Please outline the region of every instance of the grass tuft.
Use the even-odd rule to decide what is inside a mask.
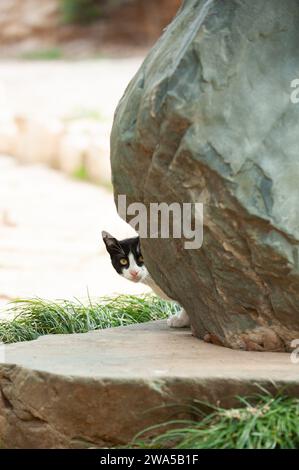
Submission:
[[[68,24],[89,24],[95,21],[102,16],[102,9],[97,0],[61,0],[61,10],[63,23]]]
[[[171,313],[175,313],[178,307],[174,304],[150,295],[137,296],[122,295],[112,298],[102,298],[95,302],[90,300],[87,306],[78,301],[61,300],[56,302],[42,299],[20,299],[9,304],[5,312],[13,315],[13,320],[0,321],[0,342],[10,343],[33,340],[42,335],[51,334],[59,334],[82,333],[94,330],[146,322],[148,321],[167,318]]]
[[[73,173],[73,178],[74,178],[81,181],[88,181],[89,179],[88,171],[87,170],[86,166],[82,163]]]
[[[157,448],[196,449],[288,449],[299,448],[299,399],[278,395],[274,397],[269,394],[264,395],[258,395],[249,400],[238,396],[240,407],[229,409],[214,407],[205,403],[200,404],[210,408],[204,414],[198,405],[198,410],[199,421],[176,420],[149,428],[136,436],[132,446],[136,448]],[[159,431],[157,436],[149,439],[142,439],[143,435],[147,434]]]
[[[63,58],[63,53],[61,49],[53,47],[53,48],[49,49],[45,49],[29,51],[22,54],[21,58],[25,60],[38,61],[50,61],[59,60]]]
[[[80,107],[76,107],[68,114],[64,117],[64,121],[67,122],[77,121],[84,120],[89,120],[97,122],[105,122],[106,120],[105,118],[99,109],[93,108]]]

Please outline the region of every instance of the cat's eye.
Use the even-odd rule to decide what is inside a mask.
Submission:
[[[140,255],[138,259],[139,262],[144,262],[144,259],[142,255]]]
[[[120,264],[124,266],[128,264],[128,262],[126,258],[121,258],[120,260]]]

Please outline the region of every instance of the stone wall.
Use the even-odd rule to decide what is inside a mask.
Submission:
[[[59,22],[59,5],[57,0],[45,0],[41,1],[37,0],[5,0],[0,3],[0,38],[1,44],[6,44],[26,39],[31,36],[36,36],[43,37],[52,34]]]
[[[0,61],[0,153],[15,157],[17,161],[30,164],[42,163],[63,171],[70,175],[74,175],[110,186],[109,138],[114,111],[118,101],[131,77],[137,72],[143,57],[135,57],[120,60],[114,59],[75,61],[31,62]]]
[[[0,41],[1,45],[19,44],[23,41],[30,41],[30,45],[37,46],[36,41],[40,41],[41,45],[67,42],[76,39],[84,39],[99,46],[103,46],[103,41],[118,43],[124,41],[139,46],[150,44],[158,38],[163,28],[169,23],[181,4],[181,0],[153,0],[149,2],[145,0],[133,0],[114,8],[108,10],[103,19],[92,25],[83,27],[78,25],[63,25],[60,4],[60,0],[5,0],[0,3]]]

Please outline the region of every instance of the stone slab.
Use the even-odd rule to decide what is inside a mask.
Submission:
[[[144,324],[110,329],[83,334],[46,336],[34,341],[5,346],[5,360],[0,366],[0,441],[4,447],[17,448],[48,448],[105,447],[127,443],[139,431],[151,425],[174,417],[192,418],[192,410],[176,405],[190,405],[195,399],[206,400],[226,406],[234,404],[236,395],[246,395],[259,391],[258,385],[272,390],[283,386],[289,393],[299,395],[299,364],[292,364],[289,353],[275,353],[236,351],[203,342],[192,336],[189,329],[169,329],[164,320]],[[168,408],[162,405],[175,405]]]

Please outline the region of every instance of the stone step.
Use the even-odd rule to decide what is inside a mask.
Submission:
[[[299,395],[299,364],[292,364],[290,354],[235,351],[203,342],[193,337],[188,329],[169,329],[165,320],[74,335],[55,335],[42,337],[35,341],[14,344],[5,346],[0,371],[0,441],[5,448],[57,448],[106,447],[128,443],[136,433],[149,426],[174,418],[192,418],[192,410],[176,405],[190,405],[197,399],[229,406],[236,402],[235,396],[260,392],[259,385],[271,389],[286,387],[285,392]]]

